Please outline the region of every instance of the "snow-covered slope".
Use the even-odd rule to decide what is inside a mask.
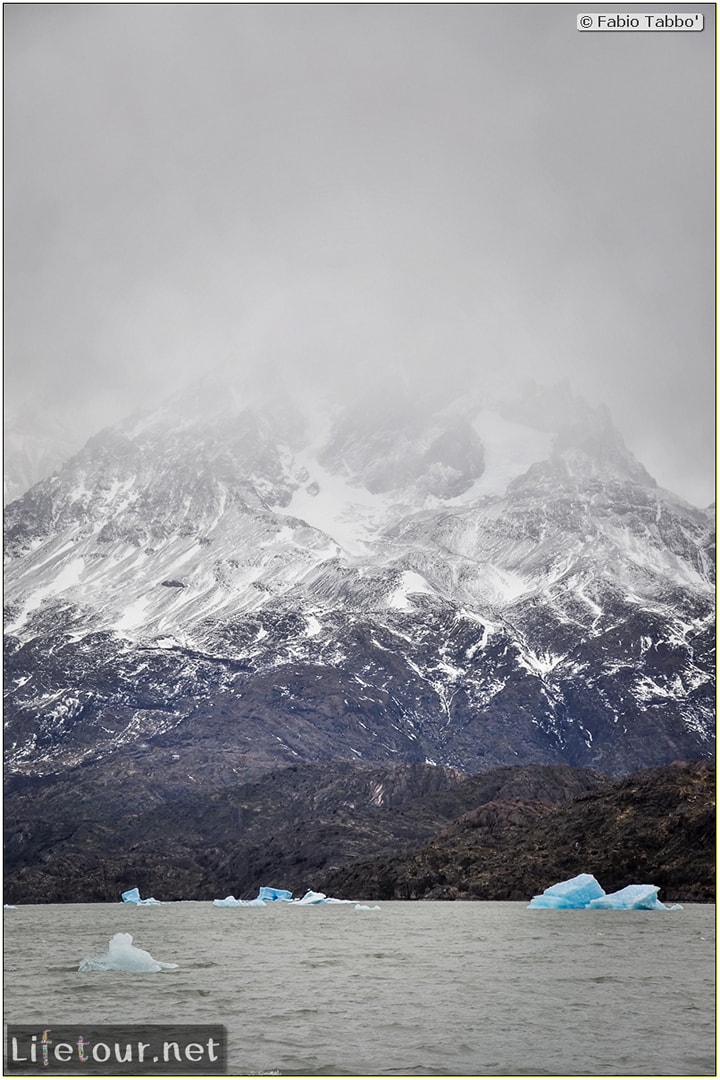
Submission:
[[[390,386],[375,388],[349,411],[273,385],[261,393],[214,374],[158,409],[100,433],[58,471],[7,508],[6,523],[7,739],[11,766],[32,771],[69,764],[145,738],[202,738],[268,761],[333,757],[430,761],[471,769],[498,763],[566,761],[618,771],[711,752],[713,607],[711,525],[707,515],[660,489],[625,447],[607,415],[560,390],[481,401],[400,401]]]

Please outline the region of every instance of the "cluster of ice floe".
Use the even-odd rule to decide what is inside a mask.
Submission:
[[[127,933],[116,933],[109,942],[108,949],[104,954],[90,957],[82,961],[78,970],[82,973],[112,971],[135,973],[152,973],[175,969],[179,965],[172,963],[165,963],[155,960],[150,953],[133,945],[133,936]],[[325,893],[309,890],[300,898],[293,898],[292,891],[261,886],[257,898],[247,901],[237,899],[233,896],[214,900],[213,904],[218,907],[264,907],[269,903],[283,903],[303,906],[324,904],[347,905],[355,903],[355,911],[369,912],[380,911],[379,905],[372,907],[351,901],[327,897]],[[159,905],[163,903],[154,898],[142,899],[136,887],[121,893],[122,902],[133,905]]]
[[[682,910],[682,905],[675,904],[668,906],[659,901],[657,897],[659,886],[643,884],[632,884],[608,895],[593,875],[585,873],[548,887],[543,893],[533,897],[528,907],[532,909],[601,909],[624,910]]]
[[[350,900],[344,900],[328,897],[324,893],[309,890],[300,898],[293,898],[292,891],[267,887],[261,887],[257,897],[248,901],[237,899],[231,895],[223,899],[217,899],[213,901],[214,906],[223,907],[265,907],[268,903],[283,902],[298,905],[341,904],[349,904],[354,902]]]
[[[324,893],[308,890],[301,898],[294,898],[290,890],[280,889],[269,887],[261,887],[257,897],[251,900],[236,899],[232,894],[222,899],[214,899],[213,904],[218,907],[263,907],[272,902],[285,902],[297,905],[339,904],[352,904],[353,900],[345,900],[328,897]],[[138,888],[132,888],[122,893],[121,898],[124,903],[136,905],[158,905],[163,903],[153,897],[145,899],[141,898]],[[364,908],[356,904],[357,910],[374,910]]]
[[[563,909],[664,910],[682,910],[682,906],[677,904],[667,906],[658,900],[659,885],[632,884],[608,895],[593,875],[584,873],[549,887],[541,894],[535,896],[528,906],[532,909]],[[150,953],[133,945],[133,936],[127,933],[117,933],[111,939],[106,953],[85,959],[79,966],[79,972],[120,971],[134,973],[152,973],[175,969],[178,965],[155,960]],[[370,906],[352,901],[327,897],[324,893],[308,890],[301,898],[294,898],[290,890],[262,886],[256,898],[246,901],[230,896],[212,901],[215,907],[266,907],[270,902],[304,906],[326,904],[354,904],[354,910],[360,912],[376,912],[381,910],[379,906]],[[162,903],[154,898],[142,899],[137,887],[122,893],[122,902],[137,905],[157,905]]]

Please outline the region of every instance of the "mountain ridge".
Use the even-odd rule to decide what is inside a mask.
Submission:
[[[214,776],[212,785],[202,785],[202,773],[178,783],[186,764],[162,762],[148,770],[131,751],[132,767],[121,775],[110,761],[92,762],[51,777],[11,778],[6,799],[6,897],[13,903],[112,902],[130,885],[162,900],[215,899],[230,894],[251,898],[262,884],[292,889],[297,895],[311,888],[348,899],[526,900],[550,884],[580,872],[593,872],[608,891],[637,880],[660,885],[665,899],[710,903],[714,897],[714,768],[707,762],[680,762],[617,779],[569,766],[503,766],[472,776],[429,765],[375,767],[353,762],[319,763],[276,768],[252,780]]]
[[[608,416],[569,394],[535,391],[504,403],[445,398],[397,401],[388,388],[367,390],[376,407],[333,408],[321,423],[289,389],[267,387],[255,396],[212,375],[197,388],[95,436],[57,472],[6,509],[6,757],[10,771],[46,773],[146,741],[230,743],[250,773],[278,763],[336,759],[435,763],[471,771],[503,764],[567,762],[615,773],[713,752],[713,594],[711,525],[706,514],[661,490],[627,449]]]
[[[339,896],[355,894],[371,899],[431,899],[522,900],[580,872],[593,873],[608,893],[635,882],[659,885],[665,899],[712,903],[715,897],[715,772],[710,762],[676,762],[669,766],[643,771],[599,784],[596,789],[550,806],[533,799],[488,800],[438,831],[426,846],[417,845],[409,851],[366,861],[358,860],[329,873],[324,885]]]

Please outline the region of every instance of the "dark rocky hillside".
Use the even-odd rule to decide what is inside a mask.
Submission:
[[[178,772],[178,762],[156,763],[154,770],[125,756],[122,776],[113,759],[48,778],[11,780],[6,800],[6,898],[13,903],[113,901],[131,884],[161,899],[211,899],[229,894],[253,896],[262,883],[295,889],[321,888],[330,873],[360,858],[401,851],[424,842],[466,812],[494,800],[521,800],[553,804],[598,788],[603,778],[591,771],[563,766],[500,767],[475,777],[429,765],[377,768],[347,763],[295,766],[271,771],[262,777],[204,791],[195,781],[203,776],[203,761],[195,758],[192,774]]]
[[[346,763],[289,766],[246,781],[200,787],[195,779],[209,773],[209,764],[197,757],[191,774],[171,760],[150,765],[126,755],[124,776],[112,758],[53,777],[12,779],[6,801],[6,901],[14,903],[113,901],[130,885],[164,900],[254,895],[263,883],[292,889],[297,893],[313,888],[346,898],[526,899],[552,882],[584,870],[594,873],[608,890],[639,880],[659,884],[668,899],[709,900],[714,896],[714,772],[708,764],[691,763],[644,771],[617,782],[585,769],[562,766],[499,767],[471,778],[451,769],[426,765],[379,768]]]
[[[608,892],[632,883],[659,884],[663,899],[708,902],[715,898],[715,767],[705,763],[676,763],[668,767],[645,770],[555,806],[532,799],[503,797],[482,803],[436,834],[430,842],[403,856],[360,862],[328,874],[323,885],[337,896],[361,896],[377,899],[445,899],[522,900],[544,890],[547,886],[581,872],[592,872]]]

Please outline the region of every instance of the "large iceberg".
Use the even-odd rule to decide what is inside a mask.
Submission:
[[[534,896],[528,907],[532,909],[599,909],[622,910],[683,910],[681,905],[666,906],[656,898],[660,886],[631,884],[622,889],[607,895],[592,874],[581,874],[548,887],[542,894]]]
[[[529,906],[531,908],[556,908],[572,909],[583,908],[593,900],[604,896],[605,892],[592,874],[581,874],[572,878],[548,887],[542,894],[534,896]]]
[[[177,964],[160,962],[155,960],[150,953],[133,945],[133,938],[131,934],[125,933],[116,933],[109,942],[108,951],[104,954],[84,959],[78,968],[79,972],[120,971],[135,973],[152,973],[178,968]]]
[[[122,893],[121,898],[124,903],[139,905],[159,905],[161,902],[152,897],[145,899],[141,899],[138,888],[133,888]]]

